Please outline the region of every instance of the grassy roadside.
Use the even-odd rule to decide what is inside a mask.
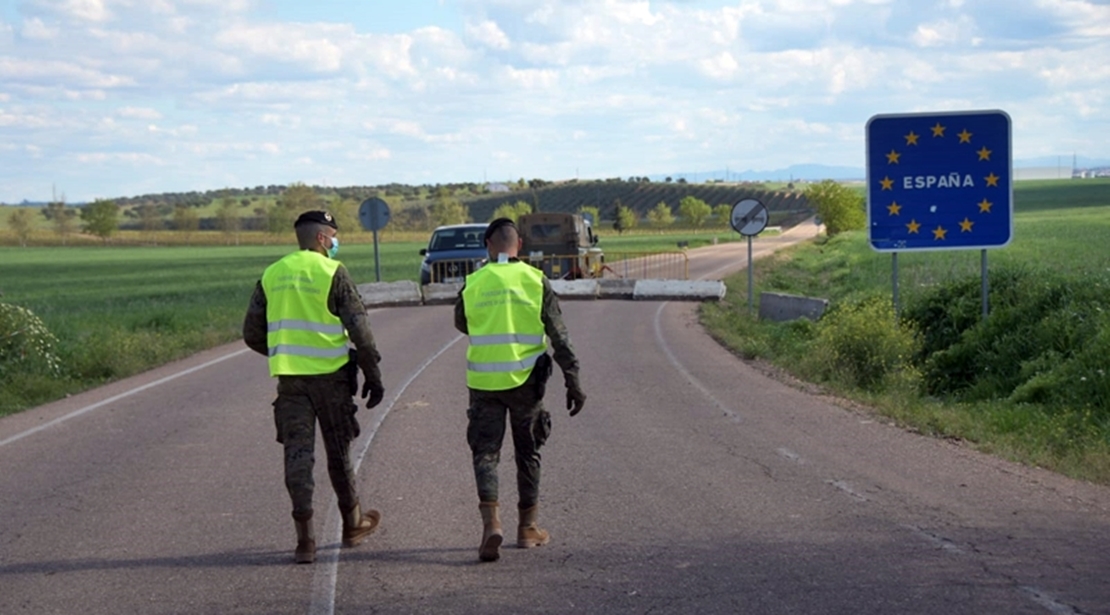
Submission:
[[[891,306],[891,256],[871,251],[864,232],[852,232],[803,244],[756,263],[756,294],[766,291],[830,298],[831,310],[818,322],[766,323],[748,317],[746,291],[732,292],[722,303],[702,306],[701,320],[719,341],[747,360],[764,362],[921,433],[960,440],[986,452],[1102,484],[1110,484],[1110,249],[1110,182],[1099,185],[1035,184],[1015,190],[1015,240],[1006,248],[989,252],[991,317],[979,320],[979,251],[910,253],[899,255],[901,320],[896,321]],[[746,272],[725,281],[729,288],[746,290]]]

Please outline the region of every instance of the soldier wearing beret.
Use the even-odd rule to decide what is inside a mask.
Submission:
[[[499,512],[498,465],[507,422],[511,430],[516,467],[519,518],[516,546],[527,549],[547,544],[551,535],[537,525],[540,472],[540,449],[551,431],[550,414],[543,409],[545,386],[552,371],[552,356],[547,354],[547,338],[552,342],[554,362],[561,367],[566,387],[566,403],[571,417],[582,410],[586,397],[579,384],[579,365],[563,321],[557,297],[541,271],[517,259],[522,242],[514,222],[506,217],[491,221],[484,235],[490,261],[468,277],[455,303],[455,327],[468,336],[467,377],[469,396],[467,439],[471,449],[483,526],[478,558],[483,561],[498,560],[503,537]]]
[[[335,259],[339,247],[336,222],[329,212],[309,211],[297,218],[294,227],[300,249],[269,266],[256,286],[243,325],[244,342],[252,349],[268,358],[270,375],[278,378],[274,415],[278,442],[284,445],[285,484],[292,501],[292,512],[297,540],[294,556],[296,563],[312,563],[316,555],[313,525],[313,477],[315,430],[318,423],[327,455],[328,473],[342,514],[344,547],[355,547],[378,528],[380,512],[361,508],[348,448],[359,432],[353,396],[357,393],[357,370],[361,371],[365,380],[360,394],[369,409],[380,403],[385,395],[378,364],[380,360],[362,300],[346,268]]]

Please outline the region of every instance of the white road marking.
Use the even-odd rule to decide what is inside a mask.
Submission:
[[[676,358],[663,338],[660,321],[661,313],[669,302],[664,302],[658,308],[654,318],[654,329],[657,342],[667,357],[670,363],[695,387],[727,416],[732,420],[739,420],[739,415],[733,410],[715,397],[710,390],[690,373]]]
[[[318,552],[309,612],[310,615],[333,615],[335,606],[335,598],[342,525],[335,496],[333,491],[327,506],[329,511],[321,536],[331,540],[332,546]],[[460,334],[429,357],[415,370],[392,397],[370,429],[356,456],[352,461],[353,470],[356,475],[363,459],[369,449],[380,426],[399,398],[411,383],[440,356],[456,343],[466,337]]]
[[[201,370],[250,351],[249,349],[243,349],[157,380],[77,410],[48,422],[12,436],[0,441],[0,447],[60,424],[73,418],[80,416],[114,402],[135,394],[161,385],[165,383]]]

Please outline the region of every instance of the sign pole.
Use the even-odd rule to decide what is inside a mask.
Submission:
[[[988,316],[988,262],[987,249],[981,250],[981,292],[982,314],[982,320],[985,321]]]
[[[892,298],[894,309],[895,318],[897,323],[900,316],[899,287],[898,266],[898,252],[892,252]]]
[[[752,235],[747,235],[748,263],[748,309],[749,317],[751,317],[753,312],[754,298],[754,285],[753,262]]]
[[[375,273],[377,282],[381,282],[381,276],[379,252],[379,237],[378,232],[376,229],[373,233],[374,254],[375,264]]]

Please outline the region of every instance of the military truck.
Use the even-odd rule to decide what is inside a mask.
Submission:
[[[526,214],[519,217],[516,224],[523,242],[520,258],[541,269],[549,279],[575,279],[600,276],[604,261],[603,250],[597,247],[598,237],[593,233],[591,221],[579,214],[545,212]]]

